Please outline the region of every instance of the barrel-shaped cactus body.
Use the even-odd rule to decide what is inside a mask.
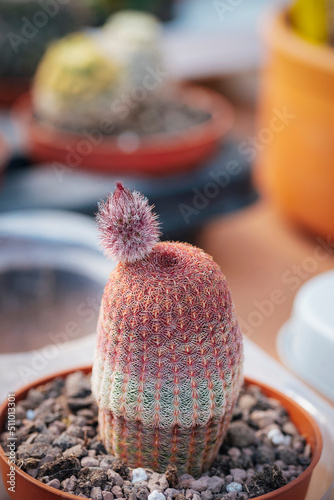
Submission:
[[[121,262],[111,274],[103,296],[98,327],[98,339],[93,371],[93,391],[98,402],[100,434],[107,449],[134,467],[145,466],[161,472],[171,463],[176,464],[180,473],[185,472],[197,475],[209,467],[217,454],[227,429],[231,414],[242,383],[242,340],[226,279],[219,267],[205,252],[188,244],[165,242],[158,242],[143,259]],[[131,210],[120,222],[134,218],[134,214]],[[119,192],[112,202],[121,205]],[[109,222],[111,229],[115,216],[114,211]],[[129,230],[122,234],[129,240]]]

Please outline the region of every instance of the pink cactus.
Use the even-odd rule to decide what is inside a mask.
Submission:
[[[218,452],[226,431],[242,382],[242,336],[239,329],[226,279],[217,264],[202,250],[187,244],[168,242],[156,243],[158,228],[155,216],[150,214],[146,199],[118,185],[114,194],[107,202],[107,206],[102,204],[98,218],[103,238],[103,246],[109,252],[122,260],[111,274],[103,296],[98,327],[97,347],[93,370],[93,392],[98,402],[100,433],[107,450],[134,467],[143,466],[150,467],[157,471],[164,471],[168,464],[175,463],[180,473],[186,472],[196,475],[208,469]]]

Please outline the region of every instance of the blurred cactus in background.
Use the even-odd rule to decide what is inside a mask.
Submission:
[[[145,77],[156,70],[161,61],[160,36],[159,22],[152,15],[130,11],[117,14],[110,19],[104,28],[93,33],[78,33],[70,35],[50,46],[43,58],[36,73],[33,89],[33,102],[34,110],[38,118],[49,122],[55,126],[80,131],[87,127],[100,127],[101,121],[107,119],[114,122],[133,113],[137,105],[155,92],[145,87]],[[155,83],[155,90],[160,86]],[[129,96],[133,102],[129,102]]]
[[[41,2],[37,0],[0,0],[0,77],[29,78],[33,76],[39,61],[50,42],[84,26],[92,22],[92,11],[80,0],[70,0],[66,2],[55,0],[50,0]]]
[[[158,241],[158,223],[146,199],[136,192],[132,193],[119,184],[114,193],[100,207],[98,219],[104,249],[107,255],[119,261],[117,268],[112,272],[103,296],[98,327],[98,337],[93,371],[92,388],[98,403],[100,434],[107,449],[133,467],[145,466],[162,472],[169,464],[176,464],[179,473],[185,472],[197,475],[209,468],[217,454],[227,429],[242,382],[242,363],[243,359],[242,336],[239,329],[226,279],[219,267],[205,252],[188,244]]]
[[[111,16],[108,20],[102,30],[103,43],[101,44],[111,58],[116,59],[127,66],[129,74],[129,78],[133,86],[139,85],[143,85],[145,81],[145,77],[148,73],[148,69],[155,71],[158,65],[162,65],[161,28],[160,24],[154,16],[145,13],[133,11],[124,11]]]
[[[40,64],[35,77],[33,92],[33,100],[35,113],[41,119],[50,121],[53,125],[72,129],[96,126],[101,118],[105,116],[112,102],[121,92],[126,78],[124,68],[116,62],[105,57],[94,37],[85,33],[76,33],[68,36],[61,40],[54,43],[48,50]]]

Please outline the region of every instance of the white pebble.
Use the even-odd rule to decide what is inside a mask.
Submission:
[[[142,468],[137,468],[132,471],[132,483],[133,483],[141,481],[145,481],[147,478],[148,477],[145,470]]]
[[[35,418],[35,414],[34,410],[30,409],[29,408],[26,412],[26,416],[28,420],[33,420]]]
[[[291,436],[285,436],[280,430],[276,428],[273,428],[269,430],[267,435],[269,440],[275,445],[284,445],[289,446],[291,442]]]
[[[148,495],[148,500],[166,500],[166,499],[165,495],[157,490],[154,490],[153,492]]]
[[[242,485],[236,482],[232,482],[226,486],[226,489],[228,493],[233,492],[238,492],[242,491]]]

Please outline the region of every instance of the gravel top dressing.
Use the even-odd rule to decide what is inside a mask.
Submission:
[[[251,499],[280,488],[300,475],[311,462],[311,449],[290,420],[287,413],[278,401],[265,396],[257,386],[250,386],[242,390],[234,411],[227,435],[218,456],[209,470],[198,479],[186,474],[179,477],[174,466],[169,466],[163,475],[148,469],[132,469],[107,453],[97,434],[97,407],[91,394],[90,377],[76,371],[65,379],[57,378],[45,385],[29,391],[25,400],[19,401],[16,406],[17,444],[17,465],[32,477],[59,490],[95,500],[127,499],[132,500],[226,500]],[[1,435],[1,442],[4,448],[8,434],[4,431]]]

